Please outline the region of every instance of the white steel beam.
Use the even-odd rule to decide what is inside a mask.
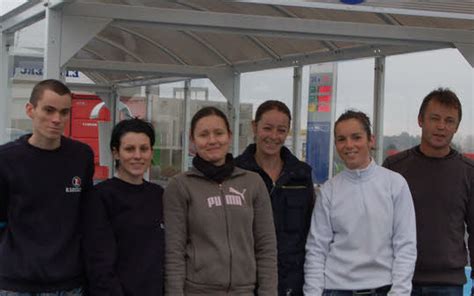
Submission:
[[[49,7],[51,9],[53,8],[58,9],[65,4],[71,3],[76,0],[29,0],[21,5],[17,7],[8,13],[0,17],[0,31],[8,33],[13,33],[32,24],[44,19],[46,15],[46,11]]]
[[[249,40],[250,40],[261,49],[268,55],[272,57],[274,59],[279,60],[281,57],[271,48],[267,45],[261,40],[254,36],[247,36]]]
[[[145,63],[145,61],[132,50],[128,48],[127,47],[127,46],[121,44],[104,37],[100,36],[95,36],[95,38],[96,40],[107,44],[115,48],[132,57],[137,61],[141,63]]]
[[[101,74],[96,72],[90,72],[84,71],[82,73],[91,79],[94,83],[101,84],[110,84],[110,81]]]
[[[190,77],[169,77],[156,76],[152,77],[149,77],[144,79],[142,78],[133,80],[123,81],[119,81],[115,83],[120,87],[127,88],[127,87],[148,86],[153,86],[161,84],[179,82],[184,81],[190,79]]]
[[[60,65],[64,66],[66,62],[70,59],[82,48],[101,31],[112,21],[110,19],[83,17],[77,17],[71,16],[62,19],[62,27],[61,50],[61,56]]]
[[[231,103],[234,95],[235,84],[234,77],[236,74],[232,69],[227,67],[211,70],[207,72],[207,76],[219,90],[226,99]]]
[[[79,83],[67,83],[66,85],[73,91],[93,92],[100,93],[109,93],[112,91],[112,87],[108,85],[89,84]]]
[[[45,16],[45,4],[41,1],[34,1],[34,6],[27,2],[27,4],[21,6],[0,18],[0,31],[7,33],[14,33],[14,32],[30,25],[44,18]]]
[[[178,63],[184,65],[188,64],[187,63],[175,53],[164,45],[154,40],[149,37],[142,34],[131,29],[121,26],[117,25],[113,25],[113,27],[141,39],[158,48],[159,49]]]
[[[472,44],[474,40],[474,31],[464,30],[415,27],[328,21],[282,17],[249,15],[203,11],[191,11],[180,9],[169,9],[108,4],[74,3],[64,8],[65,15],[87,16],[109,18],[139,25],[158,25],[179,30],[222,32],[251,35],[274,36],[301,38],[314,38],[326,40],[335,40],[355,42],[364,42],[384,44],[411,44],[415,45],[444,44],[450,44],[457,42]]]
[[[455,45],[459,51],[469,63],[472,66],[470,67],[474,67],[474,46],[473,44],[469,44],[457,43]]]
[[[146,63],[121,62],[113,61],[87,60],[81,59],[71,59],[67,64],[67,69],[82,70],[112,71],[115,72],[141,73],[156,74],[165,74],[169,75],[193,77],[200,78],[204,78],[210,69],[209,67],[177,65]]]
[[[318,1],[296,0],[227,0],[227,2],[236,2],[256,4],[289,6],[311,8],[351,11],[358,12],[380,13],[387,14],[393,14],[417,16],[427,17],[446,18],[459,19],[474,20],[474,15],[467,13],[447,12],[423,9],[412,9],[385,7],[370,5],[371,4],[363,5],[354,5],[338,3],[333,3]],[[428,6],[430,1],[426,1]]]
[[[105,56],[101,53],[99,53],[96,51],[86,47],[83,47],[81,50],[83,51],[91,54],[97,58],[101,60],[107,60],[107,57]]]
[[[224,69],[211,71],[208,73],[208,77],[224,96],[227,100],[228,108],[228,114],[232,132],[233,133],[232,146],[232,152],[235,157],[239,154],[240,118],[240,74],[235,72],[228,68],[222,68]]]
[[[14,16],[17,16],[27,10],[41,2],[43,1],[41,0],[29,0],[9,10],[8,12],[1,15],[0,16],[0,22],[4,22],[5,20],[10,19]]]
[[[10,48],[13,48],[13,38],[12,34],[0,33],[0,145],[5,143],[10,140],[7,136],[6,130],[10,127],[10,115],[11,89],[11,85],[10,74],[12,70],[12,57],[9,53]]]
[[[50,8],[59,8],[61,6],[75,2],[77,0],[44,0],[47,2],[47,6]]]
[[[301,65],[305,65],[322,63],[336,61],[340,61],[377,56],[382,54],[386,56],[391,55],[401,54],[438,49],[446,47],[435,45],[430,47],[422,46],[406,46],[374,45],[372,46],[364,46],[353,48],[343,49],[339,49],[331,51],[308,53],[298,55],[282,57],[280,60],[274,60],[270,59],[238,64],[234,66],[235,70],[241,73],[248,72],[285,67],[291,67]]]
[[[44,58],[44,66],[43,79],[62,79],[61,70],[61,50],[62,20],[63,15],[61,10],[57,9],[47,8],[46,11],[46,23],[45,21],[46,29],[45,47]]]
[[[342,61],[357,58],[372,57],[378,55],[391,55],[442,48],[438,46],[434,46],[430,48],[422,47],[390,46],[365,47],[339,50],[327,52],[321,52],[285,57],[277,61],[270,59],[245,63],[234,66],[233,71],[241,73],[256,71],[264,69],[271,69],[285,67],[289,67],[334,61]],[[157,75],[169,75],[199,78],[205,77],[209,71],[224,71],[231,69],[227,67],[212,68],[197,66],[142,63],[108,61],[75,59],[71,59],[67,64],[67,68],[71,70],[92,71],[104,71],[138,73],[152,74]]]
[[[216,48],[214,46],[198,35],[196,33],[188,31],[185,31],[184,34],[191,38],[205,47],[210,51],[213,53],[226,64],[230,66],[231,64],[232,66],[232,62],[226,57]]]

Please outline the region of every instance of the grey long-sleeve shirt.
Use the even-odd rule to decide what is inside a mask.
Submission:
[[[311,227],[306,246],[305,275],[304,294],[313,296],[322,294],[323,289],[333,289],[350,290],[375,288],[392,284],[392,288],[389,295],[410,295],[412,278],[416,259],[416,230],[413,203],[407,183],[402,176],[379,166],[373,162],[364,170],[345,170],[324,184],[318,197],[312,219]]]

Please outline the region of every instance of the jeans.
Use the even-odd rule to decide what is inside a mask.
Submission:
[[[33,293],[27,292],[17,292],[2,290],[0,290],[0,296],[83,296],[83,289],[81,288],[77,288],[72,290],[66,291],[46,292]]]
[[[322,295],[325,296],[354,296],[359,294],[355,294],[351,291],[336,291],[332,290],[327,291],[325,290]],[[386,296],[387,294],[387,292],[377,292],[379,293],[366,294],[360,295],[363,296]]]
[[[326,289],[324,290],[322,295],[325,296],[358,296],[356,295],[365,296],[386,296],[387,294],[390,290],[391,286],[386,286],[381,288],[380,288],[375,292],[369,292],[370,290],[363,291],[363,290],[356,291],[346,290],[334,290]]]
[[[411,296],[463,296],[463,286],[461,285],[413,285]]]

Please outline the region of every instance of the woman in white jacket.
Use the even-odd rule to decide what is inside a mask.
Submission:
[[[374,145],[374,138],[370,131],[370,119],[362,112],[347,111],[335,122],[335,143],[336,149],[346,168],[322,186],[316,202],[306,246],[305,275],[304,293],[308,296],[383,295],[410,295],[412,278],[416,259],[416,235],[415,216],[412,199],[407,183],[401,175],[377,165],[370,156],[370,151]]]

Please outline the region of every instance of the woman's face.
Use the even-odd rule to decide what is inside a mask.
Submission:
[[[150,166],[153,154],[153,151],[151,146],[149,137],[143,133],[127,132],[121,137],[119,149],[114,149],[113,152],[114,159],[119,161],[118,174],[119,178],[130,183],[138,184],[142,182],[144,174]]]
[[[259,121],[252,123],[255,140],[258,154],[262,154],[268,156],[279,156],[281,148],[284,144],[289,132],[290,126],[290,121],[288,116],[284,113],[275,109],[263,113]]]
[[[335,128],[335,144],[337,152],[347,168],[352,169],[361,169],[366,168],[369,164],[371,159],[370,156],[370,151],[374,145],[374,139],[372,135],[369,140],[369,138],[361,123],[356,119],[348,119],[338,123]]]
[[[191,141],[195,146],[197,154],[203,159],[217,166],[223,165],[225,162],[225,158],[228,151],[231,137],[231,133],[227,129],[225,122],[222,118],[216,115],[209,115],[198,120],[194,129]]]

